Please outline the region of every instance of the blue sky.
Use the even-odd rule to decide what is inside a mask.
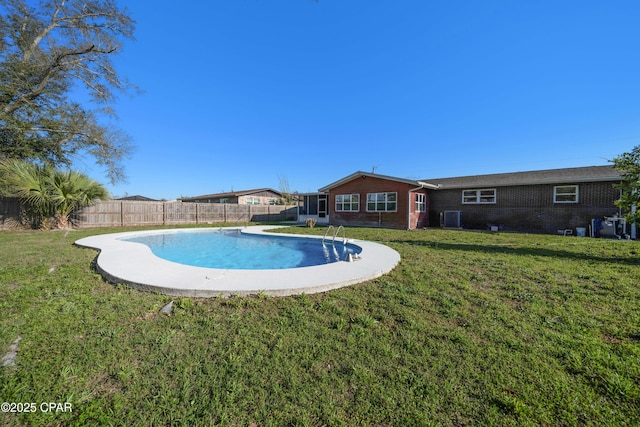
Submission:
[[[139,96],[118,98],[119,127],[132,136],[135,150],[125,164],[128,182],[107,186],[114,196],[135,195],[169,199],[226,191],[266,187],[278,189],[284,178],[292,191],[314,191],[357,170],[415,179],[607,164],[609,160],[640,143],[640,1],[457,1],[217,0],[179,3],[158,0],[128,2],[126,8],[137,23],[135,41],[128,42],[115,62],[119,72],[145,91]],[[95,179],[106,182],[105,174],[86,159],[77,165]]]

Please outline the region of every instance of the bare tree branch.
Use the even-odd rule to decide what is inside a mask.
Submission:
[[[94,155],[98,163],[106,166],[112,181],[123,172],[117,164],[130,150],[128,136],[121,132],[99,124],[96,113],[105,114],[111,111],[109,105],[115,98],[114,91],[125,92],[135,88],[117,73],[109,58],[121,51],[121,40],[133,38],[134,22],[125,12],[117,7],[114,0],[45,0],[36,8],[27,5],[26,0],[0,0],[3,7],[0,21],[0,157],[32,157],[68,163],[75,152],[84,150]],[[94,101],[102,105],[99,109],[91,110],[68,99],[70,90],[76,82],[84,86]]]

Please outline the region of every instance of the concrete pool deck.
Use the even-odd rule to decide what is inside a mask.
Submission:
[[[149,247],[144,244],[120,240],[138,235],[161,234],[166,233],[210,231],[217,228],[152,230],[96,235],[77,240],[76,245],[99,250],[96,265],[99,272],[111,283],[122,283],[139,290],[161,293],[172,296],[207,297],[263,294],[277,296],[324,292],[377,278],[390,271],[401,261],[398,252],[384,245],[372,242],[350,239],[346,241],[362,248],[359,259],[352,262],[343,261],[320,265],[296,268],[265,270],[241,270],[195,267],[164,260],[154,255]],[[238,229],[243,233],[307,238],[322,240],[321,236],[267,233],[265,229],[274,229],[278,226],[252,226]]]

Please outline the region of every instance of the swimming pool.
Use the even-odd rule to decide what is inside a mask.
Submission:
[[[118,284],[125,284],[136,289],[174,296],[207,297],[264,294],[278,296],[322,292],[347,286],[373,279],[391,271],[400,262],[400,254],[388,246],[373,242],[352,239],[348,241],[347,247],[360,252],[353,262],[347,262],[340,257],[335,262],[324,262],[320,264],[287,268],[217,268],[189,265],[158,257],[148,245],[131,240],[137,238],[155,236],[160,240],[169,239],[175,234],[199,235],[203,238],[216,232],[225,233],[229,231],[263,238],[292,239],[301,239],[323,248],[321,236],[286,235],[266,232],[277,226],[253,226],[239,229],[219,228],[153,230],[96,235],[77,240],[76,245],[100,250],[94,265],[107,281]],[[334,251],[334,243],[325,241],[324,247]],[[335,250],[340,254],[342,244],[336,241]]]
[[[315,239],[242,233],[240,229],[225,230],[219,229],[199,232],[177,232],[136,236],[121,239],[125,241],[141,243],[149,247],[154,255],[170,261],[192,266],[225,269],[276,269],[297,268],[331,263],[346,260],[349,254],[357,256],[362,250],[359,246],[352,244],[344,244],[340,241],[334,242],[330,239],[326,241],[319,241]]]

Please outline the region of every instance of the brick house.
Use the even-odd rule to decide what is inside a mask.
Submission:
[[[405,229],[414,229],[428,226],[429,198],[426,190],[435,188],[437,186],[424,182],[358,171],[320,189],[318,194],[326,196],[326,208],[330,224],[337,225],[348,225]]]
[[[211,194],[192,197],[182,198],[181,202],[206,203],[219,203],[238,204],[261,205],[277,204],[282,198],[283,194],[270,188],[262,188],[258,189],[246,190]]]
[[[491,227],[511,231],[542,233],[555,233],[560,229],[588,228],[593,218],[612,217],[623,214],[613,203],[620,197],[619,190],[613,189],[613,184],[621,182],[620,174],[611,166],[584,167],[446,178],[424,180],[432,184],[438,185],[438,189],[429,191],[429,225],[483,230]]]

